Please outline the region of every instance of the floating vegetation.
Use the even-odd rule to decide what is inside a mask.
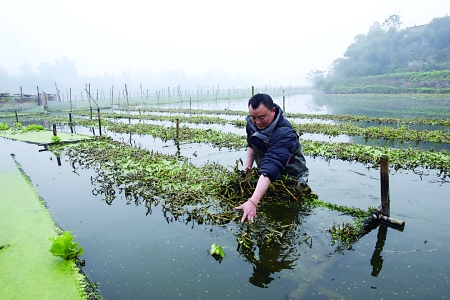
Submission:
[[[298,124],[293,123],[293,127],[300,133],[318,133],[333,136],[343,135],[354,136],[361,136],[365,139],[376,139],[393,140],[401,142],[409,141],[416,142],[424,141],[425,142],[450,143],[450,130],[415,130],[403,125],[397,128],[386,126],[377,126],[365,127],[349,124],[339,124],[335,125],[318,123]]]
[[[409,170],[415,170],[416,168],[433,169],[439,170],[439,176],[450,176],[450,151],[443,150],[439,152],[431,150],[422,150],[410,147],[406,149],[399,149],[384,147],[368,146],[350,143],[326,142],[302,140],[302,145],[304,153],[313,157],[320,157],[327,160],[338,159],[353,162],[358,162],[378,168],[380,162],[380,158],[383,154],[389,156],[389,166],[396,170],[402,169]]]
[[[52,143],[56,144],[60,144],[61,142],[61,138],[58,136],[52,136],[51,141]]]
[[[147,208],[147,214],[151,214],[154,207],[161,205],[163,214],[168,222],[179,221],[186,224],[190,223],[218,225],[241,221],[241,214],[235,208],[252,194],[260,174],[256,168],[243,172],[238,169],[239,160],[232,171],[225,167],[214,163],[209,163],[199,167],[192,165],[186,158],[166,155],[102,138],[96,140],[63,146],[52,146],[52,151],[58,156],[67,155],[75,173],[80,168],[91,168],[98,174],[91,178],[94,195],[101,195],[107,204],[111,204],[119,196],[125,199],[128,204],[143,205]],[[369,214],[357,209],[339,207],[329,203],[318,201],[317,197],[308,186],[302,187],[294,179],[286,177],[272,183],[263,198],[259,210],[259,214],[256,222],[247,224],[246,228],[235,234],[240,245],[250,248],[258,244],[276,243],[281,244],[287,243],[294,234],[297,222],[285,224],[274,221],[269,212],[273,210],[296,208],[305,212],[317,206],[321,206],[340,211],[356,217],[357,221],[363,215],[368,216]]]
[[[332,227],[328,230],[330,232],[332,239],[333,244],[338,242],[342,247],[342,245],[347,246],[351,246],[352,242],[353,244],[357,238],[355,227],[353,226],[349,223],[342,223],[342,225],[335,223],[334,223]]]
[[[21,130],[23,133],[31,131],[42,131],[46,129],[41,125],[33,124],[31,124],[23,128],[20,125],[19,129],[22,128]]]
[[[423,117],[413,118],[401,118],[379,117],[375,117],[360,115],[335,115],[325,114],[327,115],[312,114],[294,113],[284,112],[284,115],[289,118],[327,120],[331,120],[349,122],[361,122],[385,124],[400,124],[425,125],[450,126],[450,118],[427,118]],[[245,111],[227,110],[213,110],[191,109],[180,109],[158,108],[139,108],[132,111],[137,111],[143,116],[145,116],[144,112],[163,113],[198,115],[206,115],[211,114],[215,115],[219,114],[230,115],[245,116],[249,114]],[[83,115],[87,115],[87,112],[76,112]],[[136,115],[129,115],[133,118],[136,118]],[[125,118],[129,117],[127,114]],[[122,109],[126,111],[126,108]]]
[[[52,245],[49,251],[51,253],[55,256],[59,256],[66,260],[68,260],[78,257],[76,256],[80,256],[84,253],[84,249],[76,242],[73,242],[74,236],[71,235],[71,231],[64,231],[61,235],[55,238],[50,236],[49,240],[52,241]]]
[[[422,150],[410,147],[406,149],[401,149],[363,145],[351,143],[330,142],[326,142],[307,140],[301,140],[302,146],[305,155],[311,156],[314,158],[322,158],[326,160],[337,159],[353,162],[357,162],[377,168],[379,165],[379,160],[382,154],[388,155],[390,167],[396,169],[415,170],[416,168],[433,169],[439,170],[439,176],[449,176],[450,170],[450,151],[446,151]],[[208,129],[204,130],[200,129],[193,129],[186,126],[181,126],[179,130],[179,135],[177,139],[176,128],[149,124],[133,124],[131,125],[104,120],[103,122],[110,131],[121,133],[131,133],[158,137],[165,141],[174,139],[180,142],[205,143],[219,148],[242,149],[246,147],[246,139],[244,135],[240,135],[229,133],[224,133],[218,130]],[[85,126],[95,126],[96,121],[85,119],[76,119],[75,123]],[[59,118],[52,121],[62,120],[64,118]]]
[[[8,125],[5,123],[0,123],[0,130],[8,130],[9,129],[9,125]]]
[[[210,254],[214,256],[219,256],[220,258],[224,258],[226,255],[223,250],[221,246],[222,245],[217,245],[214,243],[211,245]]]
[[[397,128],[389,126],[376,126],[364,127],[347,123],[345,124],[331,124],[315,123],[297,124],[291,121],[291,123],[297,132],[301,133],[317,133],[332,136],[344,135],[353,136],[361,136],[366,139],[380,139],[400,141],[427,142],[450,143],[450,130],[413,130],[406,126],[404,121],[397,119],[395,123],[393,119],[389,123],[399,124]],[[246,125],[245,119],[239,120],[230,120],[217,117],[213,117],[202,115],[196,115],[192,116],[179,114],[169,116],[148,114],[130,115],[111,113],[103,113],[103,117],[108,118],[124,119],[128,118],[146,120],[176,122],[176,119],[183,123],[202,124],[227,124],[242,128]],[[356,117],[352,116],[352,118],[342,118],[341,120],[349,121],[356,119],[360,122],[364,117]],[[422,119],[413,121],[411,120],[410,124],[415,124],[428,119]],[[376,119],[381,123],[379,118],[371,118]],[[450,126],[450,120],[446,120]],[[313,115],[317,117],[321,115]],[[442,121],[435,121],[442,123]]]

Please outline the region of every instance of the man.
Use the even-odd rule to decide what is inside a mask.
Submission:
[[[243,210],[242,223],[247,219],[251,222],[255,218],[258,204],[268,188],[271,182],[275,181],[280,175],[286,175],[297,178],[300,185],[306,185],[308,180],[309,172],[302,151],[298,136],[289,121],[283,117],[283,110],[276,104],[274,104],[272,98],[266,94],[256,94],[248,101],[249,114],[246,118],[247,122],[246,128],[247,136],[247,158],[243,170],[251,169],[254,161],[260,169],[260,176],[252,196],[244,203],[235,209]]]

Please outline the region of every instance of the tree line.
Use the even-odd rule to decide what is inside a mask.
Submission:
[[[309,72],[307,79],[314,87],[327,93],[370,93],[435,92],[446,93],[450,92],[450,41],[450,16],[435,18],[428,24],[400,29],[402,23],[399,16],[393,14],[382,23],[376,22],[371,26],[366,34],[359,34],[354,37],[354,41],[346,50],[343,57],[336,59],[328,70],[317,70]],[[422,77],[438,77],[438,80],[433,79],[425,81],[409,80],[414,74],[417,78],[417,73],[423,73]],[[392,74],[399,74],[397,77]]]

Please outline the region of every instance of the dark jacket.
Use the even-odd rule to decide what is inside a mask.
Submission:
[[[290,123],[283,115],[283,111],[279,106],[275,104],[276,110],[274,121],[265,130],[259,130],[251,121],[250,116],[246,117],[247,146],[253,148],[254,152],[255,162],[260,169],[260,173],[268,178],[273,182],[281,175],[288,175],[297,178],[300,183],[307,183],[309,174],[309,170],[306,166],[306,161],[303,155],[298,136]]]

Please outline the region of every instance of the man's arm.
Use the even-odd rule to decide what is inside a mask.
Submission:
[[[249,147],[247,147],[247,155],[246,162],[243,168],[244,171],[251,169],[254,161],[254,152],[253,148]]]
[[[261,175],[259,179],[256,187],[254,191],[252,196],[244,203],[240,206],[235,208],[239,210],[242,209],[243,211],[243,215],[241,221],[242,222],[244,222],[247,217],[251,222],[256,216],[257,206],[263,196],[267,190],[271,182],[269,178],[263,175]]]

